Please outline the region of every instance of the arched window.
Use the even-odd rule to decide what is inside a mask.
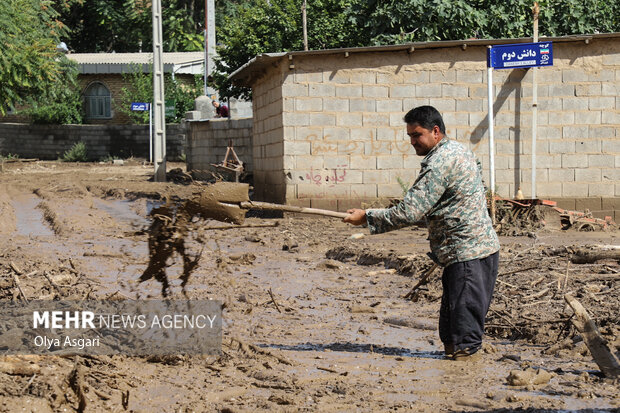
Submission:
[[[88,86],[84,93],[86,117],[92,119],[111,118],[111,95],[109,89],[101,83],[96,82]]]

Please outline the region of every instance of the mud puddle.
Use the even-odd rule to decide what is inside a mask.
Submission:
[[[15,213],[17,233],[20,235],[33,237],[44,236],[53,236],[54,233],[45,222],[42,211],[36,207],[40,204],[40,199],[34,194],[21,193],[14,197],[11,202]]]
[[[148,225],[148,220],[136,213],[132,207],[132,202],[128,200],[106,199],[94,198],[93,200],[94,206],[106,212],[114,219],[120,222],[125,223],[133,227],[140,227]],[[149,210],[149,203],[147,203],[147,215],[154,206],[151,202]]]

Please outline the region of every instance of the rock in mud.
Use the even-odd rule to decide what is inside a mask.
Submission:
[[[535,370],[531,368],[523,370],[512,370],[507,378],[507,384],[513,386],[519,386],[538,385],[545,384],[549,382],[553,376],[553,374],[541,369]]]
[[[350,307],[349,311],[352,313],[375,313],[375,309],[369,306],[358,305],[354,305]]]
[[[318,269],[339,269],[343,268],[344,264],[340,262],[332,259],[326,259],[319,263],[316,267]]]

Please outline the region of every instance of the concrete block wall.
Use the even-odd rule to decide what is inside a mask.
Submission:
[[[221,163],[224,159],[229,142],[232,142],[234,150],[238,157],[244,164],[245,171],[253,172],[252,143],[252,117],[243,119],[217,119],[194,121],[187,122],[188,127],[187,136],[186,158],[188,171],[215,171],[211,164]]]
[[[85,143],[89,160],[96,161],[111,156],[122,158],[134,157],[148,159],[149,151],[149,125],[39,125],[0,123],[0,154],[16,154],[23,158],[36,158],[46,160],[54,160],[59,158],[76,143],[81,141]],[[178,160],[184,152],[186,131],[184,125],[167,125],[166,132],[166,151],[168,160]]]
[[[252,106],[254,119],[253,142],[253,158],[254,198],[257,200],[283,203],[291,197],[285,179],[286,170],[290,168],[288,157],[284,153],[291,150],[285,142],[290,141],[287,135],[292,128],[284,128],[284,122],[295,124],[303,120],[289,117],[284,107],[289,101],[287,93],[305,93],[302,89],[293,91],[285,90],[282,86],[282,77],[287,65],[282,63],[269,74],[262,77],[253,88],[253,97]]]
[[[407,111],[416,106],[430,104],[439,109],[444,117],[448,135],[472,149],[483,163],[484,177],[488,183],[488,142],[486,53],[484,45],[465,48],[416,49],[413,53],[384,51],[331,55],[299,55],[273,69],[253,85],[255,124],[264,126],[275,114],[266,117],[266,96],[273,95],[270,102],[277,102],[281,86],[282,124],[270,129],[273,144],[283,143],[281,175],[286,183],[286,203],[343,209],[373,199],[403,196],[400,183],[411,183],[419,171],[421,160],[410,146],[402,118]],[[616,97],[620,82],[620,41],[612,39],[594,39],[587,45],[584,41],[554,43],[554,66],[538,70],[537,197],[563,200],[587,198],[599,198],[602,212],[603,202],[620,196],[620,98]],[[496,189],[501,196],[513,197],[520,186],[526,197],[530,195],[532,150],[532,69],[514,69],[493,71],[495,140],[496,144]],[[255,160],[265,155],[255,148]]]

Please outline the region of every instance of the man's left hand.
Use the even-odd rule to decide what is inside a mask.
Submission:
[[[362,225],[366,223],[367,222],[366,217],[366,211],[362,209],[350,209],[346,211],[349,215],[344,218],[343,217],[343,222],[346,222],[355,225]]]

